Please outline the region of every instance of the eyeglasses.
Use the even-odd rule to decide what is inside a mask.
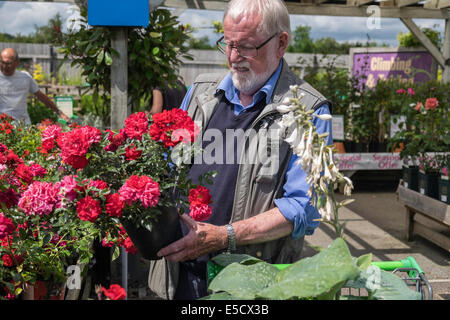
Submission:
[[[258,54],[258,50],[264,46],[266,44],[272,39],[280,33],[276,33],[273,35],[265,41],[258,46],[255,46],[250,44],[239,46],[241,45],[237,46],[231,45],[224,41],[224,36],[223,36],[218,40],[217,40],[216,44],[220,52],[221,52],[226,55],[232,54],[231,53],[232,49],[235,48],[240,57],[247,58],[253,58],[257,56]]]
[[[2,64],[9,67],[10,66],[14,65],[15,61],[9,62],[5,62],[1,60],[0,59],[0,64]]]

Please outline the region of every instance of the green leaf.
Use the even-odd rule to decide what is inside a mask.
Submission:
[[[160,50],[160,48],[158,47],[154,47],[152,50],[152,54],[156,56],[157,55],[159,54]]]
[[[120,249],[117,245],[114,249],[112,256],[112,260],[110,261],[113,261],[117,259],[120,255]]]
[[[211,282],[208,288],[208,290],[214,293],[222,291],[226,292],[234,297],[242,299],[254,299],[259,292],[271,284],[274,280],[276,275],[279,271],[276,267],[265,262],[261,262],[249,265],[244,265],[237,263],[233,263],[229,265],[218,274]]]
[[[160,33],[154,32],[150,32],[150,37],[154,38],[158,38],[162,36],[162,34]]]
[[[256,258],[249,255],[243,254],[228,254],[224,253],[216,256],[211,259],[212,261],[221,266],[224,267],[228,266],[228,265],[236,262],[244,265],[248,265],[260,262],[262,262],[262,260]]]
[[[361,256],[357,258],[356,263],[360,270],[364,270],[368,268],[371,264],[372,260],[372,253],[370,253]]]
[[[393,273],[382,270],[375,266],[372,265],[360,273],[359,277],[353,281],[348,281],[345,286],[352,288],[365,288],[370,293],[373,298],[381,300],[421,300],[421,294],[409,288],[402,279]]]
[[[105,64],[109,66],[111,66],[113,62],[113,60],[110,53],[106,51],[105,54]]]
[[[198,300],[241,300],[238,298],[234,297],[231,295],[225,292],[219,292],[221,293],[217,293],[203,297]]]
[[[258,297],[273,299],[282,299],[303,298],[324,296],[328,293],[334,294],[347,280],[356,278],[360,272],[353,259],[345,242],[342,238],[337,238],[329,247],[312,257],[305,258],[293,264],[289,267],[279,272],[277,275],[275,283],[259,293]]]
[[[97,64],[101,64],[103,60],[105,55],[105,51],[103,50],[101,50],[97,56],[96,60]]]

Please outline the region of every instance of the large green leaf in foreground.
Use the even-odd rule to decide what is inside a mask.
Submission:
[[[257,297],[269,299],[283,299],[306,298],[314,297],[328,299],[333,299],[336,293],[344,285],[347,280],[356,278],[360,271],[351,255],[347,246],[343,239],[337,238],[329,247],[312,257],[303,259],[293,264],[289,267],[279,272],[276,277],[275,282],[259,293]]]
[[[235,297],[242,299],[255,299],[257,293],[271,284],[275,279],[276,274],[280,271],[274,266],[265,262],[261,262],[248,265],[244,265],[235,262],[230,264],[217,275],[212,281],[208,288],[210,291],[217,292],[223,291]]]
[[[421,294],[409,288],[402,279],[393,273],[384,271],[375,266],[371,266],[360,273],[359,277],[355,280],[351,280],[346,283],[346,287],[355,288],[365,288],[370,294],[371,298],[379,300],[421,300]]]

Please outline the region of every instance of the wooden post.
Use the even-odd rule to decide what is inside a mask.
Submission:
[[[119,53],[120,57],[113,57],[113,62],[111,68],[111,120],[110,122],[111,130],[118,130],[122,128],[125,120],[131,111],[128,105],[128,97],[127,93],[128,81],[128,66],[127,43],[127,27],[118,27],[114,29],[115,33],[112,42],[112,47]]]
[[[450,65],[447,65],[448,61],[450,62],[450,19],[446,18],[448,19],[445,19],[445,25],[444,40],[443,47],[442,52],[443,50],[443,56],[446,64],[443,68],[443,71],[441,81],[443,83],[450,82]]]
[[[113,62],[111,68],[111,129],[116,131],[123,128],[125,120],[131,111],[128,105],[128,97],[127,93],[128,81],[128,63],[127,40],[128,39],[126,27],[116,27],[112,42],[112,47],[119,53],[119,57],[113,57]],[[122,248],[121,252],[122,272],[122,286],[128,294],[128,257],[126,251]]]

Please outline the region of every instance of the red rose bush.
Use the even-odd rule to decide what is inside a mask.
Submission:
[[[131,114],[119,131],[102,130],[89,126],[54,124],[47,120],[38,126],[25,127],[14,125],[9,117],[0,115],[0,228],[0,297],[11,299],[20,295],[24,285],[40,279],[58,282],[65,282],[67,266],[79,262],[87,264],[93,257],[92,243],[96,238],[104,247],[112,247],[114,251],[113,257],[118,257],[118,248],[122,247],[129,253],[137,253],[136,248],[122,225],[126,222],[151,229],[153,224],[164,211],[164,207],[176,207],[180,215],[187,212],[194,220],[207,220],[212,212],[212,199],[207,189],[188,180],[189,165],[171,158],[177,148],[183,151],[183,157],[191,157],[198,151],[194,142],[200,130],[184,110],[174,109],[150,116],[142,112]]]

